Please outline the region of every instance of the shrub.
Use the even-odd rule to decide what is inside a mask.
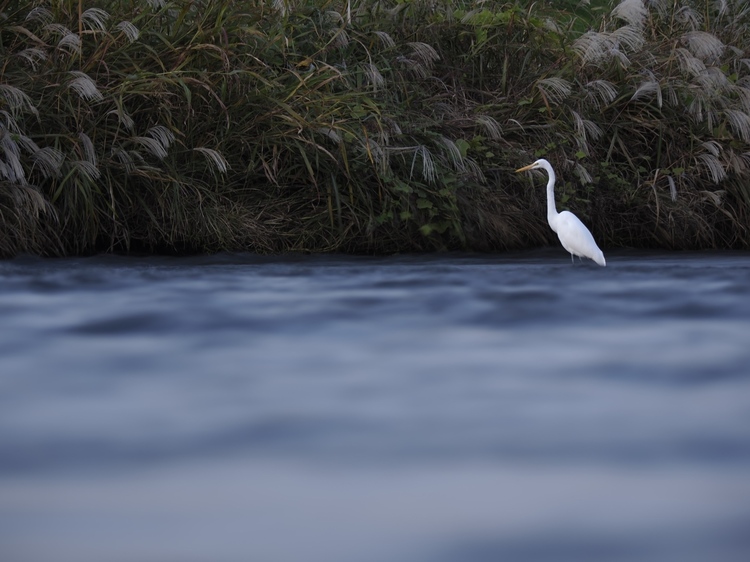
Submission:
[[[511,171],[543,154],[562,172],[557,197],[585,218],[604,245],[657,245],[675,247],[748,246],[750,87],[746,51],[748,14],[742,2],[680,2],[624,0],[611,10],[595,1],[582,13],[575,3],[421,0],[344,2],[192,0],[102,1],[86,9],[79,0],[37,1],[24,5],[0,0],[0,52],[0,254],[31,253],[56,254],[135,250],[182,252],[231,250],[384,252],[446,248],[505,249],[550,241],[544,220],[542,191]]]

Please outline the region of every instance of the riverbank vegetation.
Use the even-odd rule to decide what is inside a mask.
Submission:
[[[729,0],[652,0],[537,2],[414,0],[307,1],[153,0],[39,0],[23,3],[0,1],[0,256],[25,252],[59,255],[112,251],[207,252],[226,250],[390,252],[441,249],[503,250],[553,242],[545,222],[543,178],[514,175],[513,169],[544,156],[558,169],[558,206],[574,210],[589,226],[602,247],[750,248],[750,11],[745,2]]]

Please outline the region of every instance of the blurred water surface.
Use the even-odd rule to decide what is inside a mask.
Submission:
[[[738,253],[608,253],[608,268],[571,261],[557,250],[495,256],[459,255],[348,257],[225,255],[195,258],[17,259],[0,263],[0,558],[7,562],[156,562],[179,561],[347,562],[750,561],[750,254]]]

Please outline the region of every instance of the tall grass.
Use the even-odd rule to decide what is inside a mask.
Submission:
[[[221,250],[386,252],[443,248],[501,249],[542,243],[550,238],[543,222],[543,193],[511,173],[514,168],[544,154],[561,172],[559,198],[585,217],[605,245],[665,245],[671,247],[748,246],[750,149],[750,64],[746,58],[748,15],[743,2],[623,1],[611,8],[594,1],[583,12],[577,3],[421,0],[347,2],[190,0],[107,1],[39,0],[24,4],[0,0],[0,255],[30,252],[52,255],[106,251],[204,252]]]

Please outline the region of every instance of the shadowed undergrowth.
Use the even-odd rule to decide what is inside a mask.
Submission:
[[[26,252],[53,255],[102,251],[210,252],[223,250],[391,252],[455,248],[498,250],[543,244],[553,240],[545,222],[543,179],[514,176],[513,169],[543,155],[558,169],[557,203],[578,213],[604,247],[625,246],[683,248],[748,247],[750,195],[750,58],[746,58],[750,16],[744,2],[653,1],[591,2],[584,10],[575,2],[457,2],[441,0],[335,2],[158,0],[82,2],[71,0],[19,3],[0,0],[0,255]]]

